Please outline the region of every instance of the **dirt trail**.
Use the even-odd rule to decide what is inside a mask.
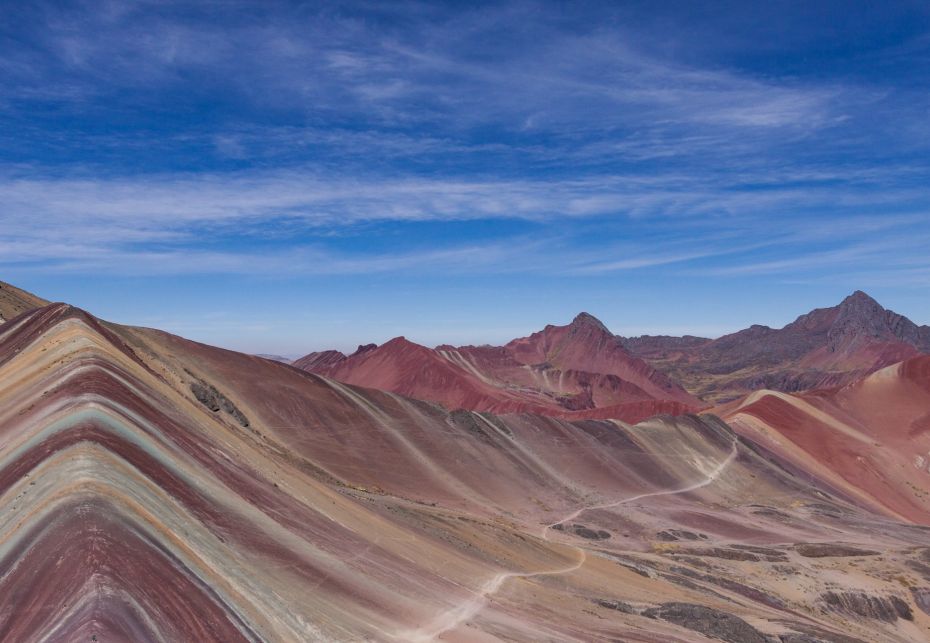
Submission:
[[[699,489],[714,482],[737,455],[737,442],[734,441],[729,454],[704,480],[678,489],[666,490],[645,493],[616,501],[602,504],[583,507],[561,519],[544,527],[542,534],[543,539],[548,540],[548,531],[557,525],[577,518],[585,511],[610,508],[646,498],[685,493]]]
[[[443,634],[455,629],[475,616],[487,605],[493,595],[498,592],[506,581],[512,578],[529,578],[565,574],[579,569],[587,559],[587,552],[581,547],[570,545],[578,551],[579,557],[578,562],[563,568],[549,569],[532,572],[501,572],[482,585],[472,598],[455,608],[443,613],[427,625],[419,629],[398,634],[395,638],[399,640],[424,643],[435,640]],[[590,510],[611,508],[646,498],[685,493],[699,489],[716,481],[736,456],[738,442],[734,440],[729,455],[700,481],[681,488],[646,493],[603,504],[583,507],[555,522],[543,527],[541,538],[549,542],[549,531],[555,526],[578,517],[584,512]]]

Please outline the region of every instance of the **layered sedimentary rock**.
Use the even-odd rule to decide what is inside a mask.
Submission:
[[[659,414],[680,414],[698,410],[706,405],[643,361],[630,355],[619,340],[590,314],[582,313],[566,326],[550,326],[528,337],[516,339],[502,347],[480,346],[455,347],[446,345],[431,349],[398,337],[380,346],[366,345],[350,356],[334,351],[312,353],[294,362],[295,366],[347,383],[390,391],[412,397],[441,403],[447,407],[499,413],[525,412],[574,418],[615,418],[634,422]]]
[[[923,592],[930,584],[927,522],[920,507],[837,483],[834,469],[784,453],[740,424],[738,433],[715,416],[658,417],[640,424],[456,411],[391,393],[353,387],[268,360],[205,346],[160,332],[106,324],[71,306],[54,303],[0,325],[0,612],[0,638],[6,640],[195,641],[428,641],[549,640],[700,641],[729,636],[759,636],[768,641],[918,641],[930,630]],[[804,557],[798,546],[843,543],[842,556]],[[902,379],[923,387],[920,365],[906,367]],[[920,419],[903,433],[922,434]]]

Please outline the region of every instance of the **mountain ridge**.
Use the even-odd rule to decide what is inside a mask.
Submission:
[[[930,353],[930,326],[918,326],[904,316],[887,309],[861,290],[857,290],[833,307],[813,309],[780,328],[757,325],[714,339],[644,336],[636,338],[624,338],[624,344],[631,353],[644,359],[683,384],[690,391],[709,401],[720,401],[762,388],[790,391],[842,385],[883,367],[923,353]]]
[[[527,412],[568,417],[578,413],[588,417],[604,417],[604,413],[615,413],[619,419],[635,422],[656,413],[687,413],[700,408],[702,403],[642,360],[630,356],[620,341],[593,315],[581,313],[565,326],[548,325],[542,330],[499,347],[442,345],[430,349],[399,336],[379,346],[365,345],[349,356],[337,351],[323,351],[309,354],[293,362],[294,366],[351,384],[387,390],[411,397],[441,403],[448,407],[491,412]]]
[[[679,403],[684,412],[764,388],[787,391],[797,391],[845,384],[883,367],[930,351],[930,326],[919,326],[904,316],[887,309],[863,291],[857,290],[832,307],[813,309],[778,329],[759,324],[713,339],[688,335],[623,337],[612,333],[597,317],[582,311],[564,326],[548,324],[543,329],[500,346],[455,346],[443,344],[419,353],[436,365],[435,352],[455,365],[443,384],[469,389],[476,385],[472,378],[508,391],[500,396],[513,401],[513,386],[534,388],[536,397],[522,409],[548,413],[579,411],[596,414],[595,408],[642,402],[647,398]],[[353,360],[372,350],[383,354],[394,339],[380,346],[369,344],[348,356],[336,351],[323,351],[295,360],[294,365],[360,385],[377,387],[385,385],[373,374],[351,374]],[[518,408],[491,404],[487,392],[481,401],[468,401],[428,386],[410,386],[392,382],[388,390],[447,404],[471,403],[473,410],[495,410]],[[529,379],[514,370],[518,364],[538,375],[556,375],[564,383],[566,374],[576,380],[570,397],[562,397],[554,407],[549,403],[563,392],[542,381]],[[591,375],[617,379],[630,386],[627,399],[598,400],[597,386],[620,389],[618,380],[591,383]],[[548,393],[550,398],[540,407],[538,395]],[[683,397],[678,389],[686,390],[692,397]],[[414,365],[408,362],[406,368],[413,373]]]

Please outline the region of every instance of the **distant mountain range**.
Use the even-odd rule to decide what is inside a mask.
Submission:
[[[346,383],[392,391],[410,397],[442,403],[447,407],[499,413],[526,412],[565,417],[615,417],[635,422],[660,413],[681,414],[706,406],[664,374],[628,352],[621,339],[613,335],[593,316],[582,313],[566,326],[548,326],[528,337],[516,339],[501,347],[475,346],[428,348],[398,337],[380,346],[365,345],[349,356],[333,351],[313,353],[294,361],[293,365]]]
[[[694,337],[647,336],[623,339],[624,345],[631,353],[648,361],[703,399],[710,401],[732,399],[748,391],[763,389],[798,391],[845,384],[883,367],[920,354],[930,353],[930,326],[918,326],[902,315],[886,309],[864,292],[858,290],[834,307],[812,310],[779,330],[759,325],[712,340]]]
[[[758,325],[718,338],[651,336],[628,338],[613,335],[597,318],[582,312],[567,326],[550,326],[525,338],[516,339],[503,346],[425,347],[399,337],[382,345],[366,344],[349,356],[331,350],[310,354],[293,362],[296,367],[357,385],[381,389],[458,408],[495,412],[523,411],[567,417],[615,417],[634,422],[659,413],[678,413],[692,411],[760,389],[795,391],[845,384],[885,366],[930,351],[930,326],[918,326],[906,318],[885,308],[859,290],[835,307],[813,310],[780,330]]]
[[[569,641],[785,643],[896,643],[925,640],[930,617],[930,356],[911,357],[843,385],[800,392],[754,391],[698,415],[682,412],[699,401],[630,351],[651,341],[619,339],[588,314],[498,347],[422,347],[400,338],[350,354],[322,353],[304,360],[305,367],[332,371],[333,377],[188,340],[159,330],[108,323],[83,310],[0,285],[0,437],[0,639],[14,641]],[[771,359],[831,369],[869,370],[892,354],[887,345],[920,350],[925,332],[857,294],[835,309],[816,311],[768,337],[784,338]],[[446,398],[440,403],[338,381],[335,376]],[[659,338],[653,345],[700,352],[719,340]],[[638,403],[640,413],[661,413],[634,425],[621,420]],[[464,405],[498,407],[503,414],[469,411]],[[765,345],[750,328],[748,346]]]

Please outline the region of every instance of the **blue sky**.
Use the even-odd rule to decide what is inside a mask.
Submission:
[[[402,334],[427,344],[499,342],[588,310],[622,334],[660,333],[718,335],[757,322],[780,326],[813,307],[831,305],[858,287],[921,324],[930,321],[930,10],[925,3],[772,2],[465,3],[97,2],[6,3],[0,27],[0,278],[117,321],[154,326],[235,349],[296,355],[323,347],[345,348]]]

